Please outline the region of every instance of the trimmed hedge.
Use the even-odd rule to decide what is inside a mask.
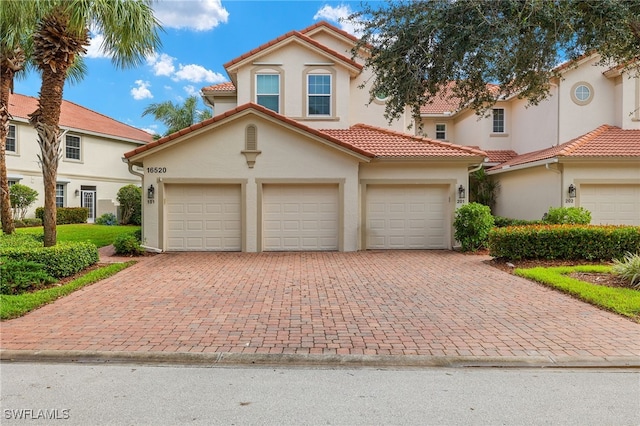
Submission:
[[[522,226],[499,228],[493,228],[489,234],[488,245],[491,256],[515,260],[524,259],[580,259],[609,261],[615,258],[622,258],[626,252],[636,252],[640,250],[640,227],[624,226],[561,225],[537,225],[535,226]]]
[[[88,218],[89,210],[88,208],[80,207],[58,207],[56,210],[56,222],[58,225],[67,224],[73,224],[86,223]],[[38,207],[35,213],[37,219],[43,220],[44,212],[44,207]]]
[[[531,220],[515,219],[499,216],[494,216],[494,226],[500,228],[510,226],[516,226],[537,225],[541,225],[545,223],[541,220]]]
[[[46,273],[56,278],[60,278],[70,276],[93,264],[97,263],[99,259],[98,251],[95,245],[89,242],[76,242],[72,243],[61,243],[52,247],[5,247],[0,250],[0,256],[19,261],[30,261],[44,265],[44,269]]]

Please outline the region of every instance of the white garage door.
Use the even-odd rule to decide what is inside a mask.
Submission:
[[[305,251],[338,250],[338,185],[281,185],[263,185],[263,251]]]
[[[165,186],[167,251],[241,251],[241,193],[239,185],[202,185],[170,184]]]
[[[605,224],[628,225],[640,226],[640,185],[626,184],[604,184],[600,185],[592,184],[582,184],[580,187],[580,205],[591,212],[592,218],[592,224]]]
[[[368,249],[442,249],[449,248],[448,235],[449,222],[447,213],[448,187],[444,185],[369,185],[367,189],[366,221],[367,226],[366,245]]]

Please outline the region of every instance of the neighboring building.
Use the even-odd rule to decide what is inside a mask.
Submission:
[[[141,183],[140,179],[129,172],[127,164],[122,161],[122,153],[152,141],[152,136],[144,131],[127,125],[68,101],[63,101],[61,108],[60,127],[62,132],[61,153],[58,170],[56,192],[56,204],[60,207],[87,207],[89,211],[89,223],[104,213],[117,213],[116,192],[124,185]],[[37,98],[11,93],[9,100],[9,112],[12,116],[7,141],[6,157],[9,184],[20,183],[38,191],[39,197],[28,215],[33,218],[35,208],[44,205],[44,190],[42,173],[38,159],[40,152],[35,129],[28,123],[28,115],[37,109]]]
[[[205,100],[214,107],[215,117],[125,153],[126,160],[144,169],[143,238],[147,247],[165,251],[197,250],[244,251],[328,250],[351,251],[363,249],[450,249],[454,243],[452,225],[455,207],[466,202],[469,171],[481,167],[486,155],[482,150],[406,134],[411,115],[389,124],[384,117],[384,98],[369,104],[369,92],[358,87],[368,85],[371,75],[350,54],[356,38],[323,22],[298,32],[290,32],[225,64],[231,82],[202,89]]]
[[[463,145],[478,147],[486,152],[488,157],[488,173],[500,182],[501,187],[494,213],[502,216],[524,219],[540,219],[549,207],[570,206],[583,207],[591,211],[593,224],[627,224],[640,226],[640,80],[633,71],[599,65],[599,55],[593,55],[559,67],[563,78],[552,81],[550,97],[536,106],[526,106],[527,101],[513,97],[501,100],[494,106],[488,117],[480,118],[472,111],[459,107],[459,103],[447,90],[431,104],[422,108],[422,131],[429,136]]]

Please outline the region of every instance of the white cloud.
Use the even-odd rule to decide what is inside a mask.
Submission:
[[[183,0],[181,1],[161,1],[155,2],[153,6],[155,14],[157,18],[165,28],[188,29],[198,31],[207,31],[216,27],[221,23],[226,23],[228,19],[229,13],[222,5],[220,0]]]
[[[193,64],[185,65],[180,64],[179,69],[174,75],[173,80],[178,81],[185,80],[194,83],[206,82],[209,83],[220,83],[226,81],[226,79],[222,74],[211,71],[199,65]]]
[[[197,89],[192,85],[188,85],[183,87],[184,91],[190,96],[198,95],[199,94],[199,90]]]
[[[137,87],[132,88],[130,92],[134,100],[140,100],[153,98],[153,95],[149,89],[150,83],[147,81],[140,80],[136,80],[135,83]]]
[[[349,5],[342,4],[336,7],[325,5],[317,11],[313,18],[315,20],[327,20],[336,24],[341,29],[349,33],[357,36],[361,32],[353,23],[346,21],[346,18],[354,12]]]
[[[151,66],[155,75],[158,76],[170,76],[174,73],[175,69],[173,64],[174,58],[164,53],[160,54],[161,55],[155,54],[152,55],[147,58],[147,64]]]
[[[110,58],[111,54],[103,51],[102,46],[104,41],[104,37],[101,33],[96,33],[91,37],[89,46],[87,47],[87,51],[84,57],[91,58]]]

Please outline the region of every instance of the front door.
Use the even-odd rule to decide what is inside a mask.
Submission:
[[[81,207],[88,208],[89,211],[88,216],[87,223],[94,223],[95,219],[96,203],[96,190],[81,190]]]

